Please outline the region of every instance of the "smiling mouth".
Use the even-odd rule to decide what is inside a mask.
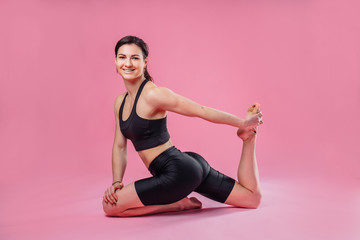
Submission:
[[[124,69],[124,72],[132,72],[136,69],[128,70],[130,69]]]

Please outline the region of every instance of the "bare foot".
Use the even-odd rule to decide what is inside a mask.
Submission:
[[[256,128],[244,130],[245,129],[238,129],[237,134],[243,141],[245,141],[255,136],[258,130],[258,127],[256,127]],[[256,103],[249,107],[247,112],[246,119],[250,118],[251,116],[256,114],[260,112],[260,104]]]
[[[195,209],[202,208],[202,204],[197,198],[193,197],[190,198],[186,197],[181,200],[177,202],[179,204],[180,210],[184,210]]]

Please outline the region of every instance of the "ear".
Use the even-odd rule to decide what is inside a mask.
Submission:
[[[144,61],[145,61],[145,68],[147,65],[148,61],[148,57],[146,57]]]

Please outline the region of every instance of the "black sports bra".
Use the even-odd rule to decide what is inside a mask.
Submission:
[[[165,143],[171,138],[167,130],[166,123],[166,117],[159,119],[145,119],[138,116],[136,112],[136,108],[137,102],[143,88],[148,81],[149,80],[145,79],[140,86],[137,92],[133,107],[130,115],[127,120],[123,121],[122,116],[125,100],[128,94],[126,93],[119,110],[119,115],[120,129],[123,135],[127,138],[131,140],[136,150],[139,151],[155,147]]]

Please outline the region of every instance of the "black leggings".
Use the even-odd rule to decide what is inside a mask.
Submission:
[[[224,203],[235,185],[235,180],[215,170],[209,165],[205,159],[198,154],[191,152],[182,152],[173,146],[163,152],[152,161],[149,167],[149,170],[153,176],[148,178],[139,180],[135,182],[135,189],[141,201],[144,205],[152,205],[169,204],[181,200],[193,191],[197,192],[213,200]]]

